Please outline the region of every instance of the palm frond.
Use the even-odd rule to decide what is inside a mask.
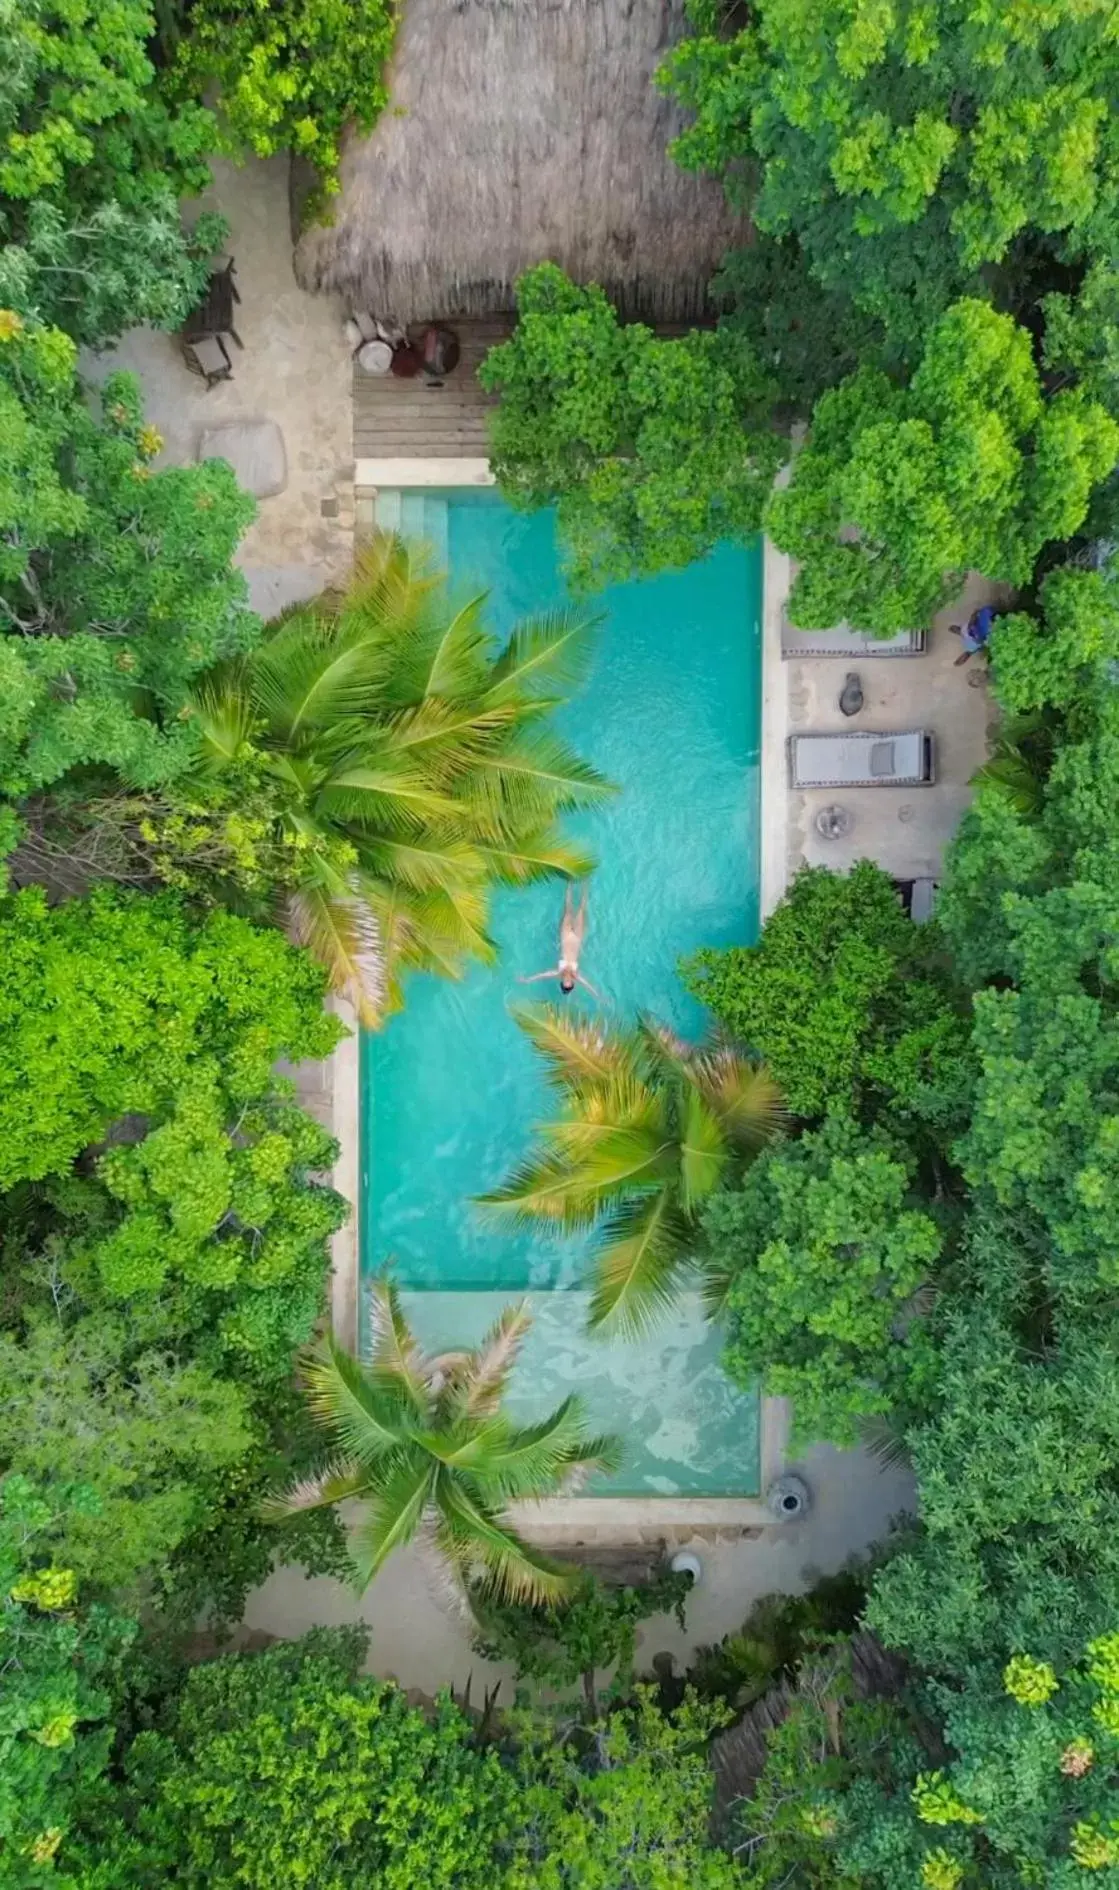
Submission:
[[[701,1248],[698,1254],[698,1264],[700,1271],[700,1293],[706,1318],[713,1323],[720,1320],[726,1312],[728,1294],[737,1274],[736,1265],[716,1262],[708,1251]]]
[[[859,1429],[862,1443],[883,1469],[899,1469],[911,1462],[905,1431],[890,1414],[867,1417],[860,1422]]]
[[[654,1120],[644,1124],[579,1124],[572,1122],[547,1126],[544,1133],[550,1159],[553,1154],[567,1165],[573,1192],[598,1201],[601,1212],[620,1196],[646,1192],[669,1183],[676,1175],[677,1149]]]
[[[266,720],[273,738],[294,745],[311,738],[317,730],[333,727],[340,719],[361,719],[374,711],[389,663],[384,645],[375,636],[345,631],[340,621],[325,621],[311,608],[305,618],[295,617],[253,653],[250,670],[253,704]]]
[[[392,1553],[415,1537],[431,1500],[436,1478],[435,1468],[429,1459],[418,1452],[395,1465],[372,1500],[366,1519],[352,1532],[347,1547],[354,1566],[356,1585],[362,1593]]]
[[[550,1079],[566,1088],[595,1084],[632,1074],[635,1062],[633,1044],[619,1033],[608,1031],[599,1024],[582,1018],[577,1012],[563,1012],[553,1005],[539,1006],[518,1004],[511,1007],[511,1016],[544,1059]]]
[[[371,1282],[368,1297],[370,1341],[369,1356],[369,1373],[374,1382],[399,1390],[421,1416],[426,1416],[429,1400],[428,1382],[430,1369],[405,1317],[397,1290],[386,1276],[380,1275]]]
[[[492,644],[482,616],[487,596],[483,592],[455,611],[445,603],[438,615],[420,625],[399,648],[393,676],[394,689],[407,701],[415,703],[434,697],[450,701],[476,700],[489,679]]]
[[[577,1397],[569,1397],[543,1420],[533,1425],[508,1427],[505,1436],[494,1440],[475,1476],[504,1501],[539,1498],[566,1481],[578,1469],[588,1476],[596,1469],[615,1469],[621,1462],[621,1444],[614,1438],[592,1438],[588,1433],[583,1407]]]
[[[368,1470],[388,1454],[400,1448],[402,1436],[407,1436],[401,1399],[372,1382],[364,1366],[329,1337],[310,1354],[304,1371],[307,1401],[314,1418],[336,1438],[346,1459]]]
[[[690,1077],[720,1120],[726,1133],[740,1152],[757,1152],[780,1132],[787,1115],[782,1092],[766,1065],[755,1062],[728,1046],[718,1046],[693,1056],[689,1066]]]
[[[597,1252],[588,1321],[592,1330],[607,1326],[614,1331],[637,1335],[672,1303],[678,1273],[688,1262],[695,1234],[674,1203],[671,1190],[666,1189],[650,1199],[625,1204],[608,1224]]]
[[[464,1411],[471,1416],[491,1414],[496,1410],[526,1336],[532,1325],[532,1318],[526,1300],[504,1308],[471,1358],[461,1382],[461,1394]]]
[[[584,680],[592,651],[594,633],[602,619],[571,611],[555,610],[519,623],[494,667],[492,682],[484,700],[490,703],[505,703],[558,691],[566,696]]]
[[[331,1506],[361,1495],[368,1487],[368,1471],[345,1460],[337,1460],[316,1473],[304,1477],[282,1492],[273,1492],[261,1502],[259,1513],[264,1521],[277,1522],[314,1509]]]
[[[1023,754],[1009,745],[984,763],[970,778],[969,785],[975,787],[986,785],[996,789],[1015,811],[1027,819],[1036,818],[1044,803],[1044,784]]]
[[[474,764],[486,748],[496,743],[511,726],[516,711],[505,705],[481,706],[476,703],[448,703],[436,698],[427,698],[418,707],[402,709],[388,724],[393,747],[399,753],[413,755],[436,780],[453,779]]]
[[[727,1169],[730,1153],[723,1123],[694,1083],[686,1083],[682,1088],[679,1154],[681,1201],[686,1213],[693,1213],[698,1204],[717,1188]]]
[[[411,832],[432,822],[445,824],[461,817],[460,805],[455,798],[431,785],[420,772],[401,767],[387,755],[365,765],[353,762],[327,775],[315,798],[315,815],[332,821],[395,832],[402,826]]]
[[[289,925],[296,940],[307,948],[325,968],[333,988],[349,997],[362,1024],[375,1029],[384,1019],[387,988],[385,944],[373,910],[361,897],[338,897],[312,878],[291,895],[288,903]]]
[[[491,1592],[508,1601],[534,1603],[558,1598],[571,1591],[582,1577],[579,1570],[558,1564],[521,1538],[514,1528],[479,1500],[472,1498],[460,1484],[444,1474],[437,1484],[436,1502],[442,1516],[437,1533],[439,1544],[460,1568],[474,1566],[484,1569]]]
[[[367,838],[362,836],[357,842],[362,871],[380,879],[396,881],[417,891],[443,890],[448,892],[458,887],[483,887],[485,882],[484,867],[475,849],[466,842],[424,829],[410,839],[393,838],[383,834]]]
[[[250,693],[247,666],[242,659],[216,666],[200,681],[191,698],[192,723],[198,737],[201,768],[207,772],[215,771],[236,761],[252,741],[256,720]]]
[[[602,1210],[603,1202],[599,1194],[586,1186],[578,1172],[564,1158],[541,1152],[522,1161],[498,1188],[473,1199],[490,1216],[500,1216],[508,1225],[530,1226],[538,1219],[552,1220],[564,1229],[573,1231],[591,1226]]]
[[[493,843],[479,837],[474,844],[498,884],[519,886],[549,879],[581,880],[590,876],[597,864],[595,856],[582,845],[564,840],[549,829],[542,833],[525,837],[508,844]]]
[[[546,825],[557,810],[596,804],[618,790],[599,771],[579,757],[546,725],[514,730],[497,745],[478,754],[460,792],[479,810],[483,818],[500,833],[511,836]]]

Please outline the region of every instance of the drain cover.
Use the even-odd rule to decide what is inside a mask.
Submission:
[[[824,840],[834,840],[844,837],[850,833],[854,825],[854,818],[848,809],[838,804],[830,804],[819,811],[815,818],[815,829]]]

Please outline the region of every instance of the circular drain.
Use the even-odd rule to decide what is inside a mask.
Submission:
[[[765,1494],[766,1506],[778,1520],[789,1522],[803,1518],[809,1511],[811,1500],[810,1492],[804,1480],[794,1474],[786,1474],[779,1477],[771,1483]]]
[[[815,818],[815,829],[822,839],[831,841],[845,837],[852,831],[854,824],[854,817],[848,809],[838,804],[830,804],[819,811]]]

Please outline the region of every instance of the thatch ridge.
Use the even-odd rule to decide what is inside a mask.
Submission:
[[[706,287],[727,248],[745,233],[716,180],[684,174],[668,159],[666,147],[683,122],[679,110],[651,82],[660,58],[685,31],[684,0],[405,0],[391,76],[391,101],[370,137],[347,140],[333,226],[308,230],[296,249],[296,273],[304,288],[340,291],[351,304],[403,322],[510,310],[516,277],[534,262],[553,259],[578,281],[599,281],[626,315],[661,323],[690,323],[707,314]]]

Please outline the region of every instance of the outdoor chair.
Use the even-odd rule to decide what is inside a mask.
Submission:
[[[795,735],[788,740],[790,785],[800,788],[911,786],[931,785],[935,779],[935,738],[930,730],[912,730],[900,732],[861,732]]]
[[[231,257],[222,267],[211,272],[206,293],[201,301],[187,318],[180,332],[184,340],[193,342],[214,336],[230,336],[239,348],[244,347],[234,325],[234,304],[240,304],[240,297],[235,281],[235,262]]]
[[[232,379],[232,364],[223,339],[220,334],[208,334],[191,341],[184,336],[180,338],[184,361],[189,370],[205,380],[207,391],[219,382]]]

